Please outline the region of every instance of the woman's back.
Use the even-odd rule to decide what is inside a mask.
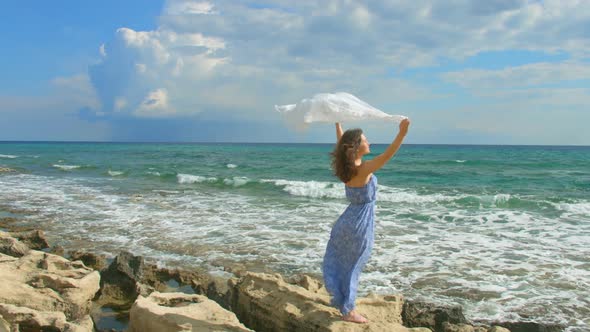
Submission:
[[[344,184],[349,187],[362,187],[364,186],[370,181],[373,174],[371,173],[367,174],[362,172],[357,172],[357,175],[353,177],[347,182]],[[363,166],[359,166],[359,168],[361,167]]]
[[[353,186],[353,187],[346,185],[345,187],[345,191],[347,199],[353,204],[364,204],[376,201],[377,183],[377,177],[374,175],[372,175],[368,183],[362,186]]]

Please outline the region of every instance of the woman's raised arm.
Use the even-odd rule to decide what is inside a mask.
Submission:
[[[401,121],[399,128],[399,132],[394,140],[387,148],[383,153],[370,160],[363,162],[362,166],[359,169],[359,173],[361,172],[367,175],[376,171],[379,169],[393,157],[398,150],[402,143],[407,133],[410,122],[408,118]]]
[[[337,142],[339,141],[342,136],[343,133],[342,128],[339,122],[336,122],[336,130]]]

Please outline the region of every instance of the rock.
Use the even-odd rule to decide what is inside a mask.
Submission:
[[[0,226],[4,227],[6,226],[17,222],[21,220],[20,219],[13,217],[0,217]]]
[[[73,322],[68,322],[65,317],[64,313],[55,311],[41,311],[23,307],[0,303],[0,316],[6,319],[6,323],[13,327],[12,330],[17,331],[35,331],[80,332],[94,332],[93,323],[89,315],[85,316],[80,319]],[[0,331],[2,331],[1,323],[0,325]],[[10,331],[10,328],[5,331]]]
[[[323,284],[318,280],[310,276],[306,275],[298,275],[287,282],[298,285],[313,293],[317,293],[323,288]],[[322,290],[325,291],[325,289]]]
[[[444,322],[442,325],[444,332],[473,332],[475,331],[473,326],[472,325],[464,324],[452,324],[448,322]]]
[[[191,279],[191,285],[196,294],[199,294],[207,296],[210,299],[216,302],[224,308],[229,310],[231,305],[230,289],[228,283],[229,278],[216,277],[202,273],[198,277]]]
[[[152,264],[146,264],[141,256],[135,256],[127,252],[121,252],[113,261],[109,267],[101,271],[102,280],[100,296],[98,300],[99,304],[122,309],[129,308],[140,294],[145,297],[154,291],[170,291],[169,283],[172,282],[180,287],[190,286],[190,293],[195,293],[205,295],[216,301],[225,308],[229,308],[229,298],[227,280],[222,278],[216,278],[205,273],[163,268],[159,268]]]
[[[405,301],[402,315],[404,325],[410,327],[427,327],[435,331],[440,332],[444,331],[443,323],[447,322],[453,324],[466,324],[467,322],[462,312],[462,308],[458,306],[449,307],[445,306],[437,306],[433,304],[419,301]]]
[[[509,332],[511,331],[507,329],[499,326],[493,326],[487,331],[490,332]]]
[[[1,217],[0,220],[0,228],[6,229],[7,231],[22,232],[31,231],[35,230],[31,228],[31,227],[19,225],[17,224],[22,221],[21,219],[13,217]]]
[[[213,276],[206,272],[202,271],[190,271],[164,268],[160,268],[151,264],[145,264],[141,282],[152,287],[159,292],[170,292],[170,283],[177,284],[177,289],[173,290],[175,292],[184,289],[183,293],[187,293],[187,286],[190,286],[190,293],[205,295],[219,304],[225,309],[229,309],[229,289],[227,284],[228,278]]]
[[[65,331],[70,332],[94,332],[94,323],[90,317],[90,315],[81,318],[73,322],[66,322],[66,326]]]
[[[41,311],[56,311],[64,313],[67,320],[71,321],[79,319],[89,314],[92,299],[99,288],[100,274],[74,262],[69,261],[62,257],[38,251],[31,250],[28,254],[18,258],[0,254],[0,303]]]
[[[144,261],[142,256],[135,256],[128,252],[122,251],[115,259],[109,268],[111,268],[124,275],[131,279],[139,281],[143,275],[144,265]]]
[[[224,309],[215,302],[204,296],[195,294],[191,295],[182,293],[164,293],[154,292],[148,297],[139,296],[132,307],[130,313],[130,317],[129,332],[161,332],[184,331],[222,331],[243,332],[252,331],[241,324],[233,313]]]
[[[56,245],[58,246],[54,246],[49,249],[49,253],[50,253],[64,257],[65,255],[65,250],[62,246]]]
[[[49,244],[47,240],[43,231],[39,230],[32,230],[34,231],[22,232],[11,232],[10,235],[15,238],[27,245],[30,249],[39,250],[49,248]]]
[[[96,332],[114,332],[127,331],[129,323],[129,310],[116,310],[110,307],[103,307],[99,306],[95,301],[90,314],[92,318]]]
[[[6,232],[0,232],[0,253],[15,257],[23,257],[28,253],[30,249],[23,243],[12,237]]]
[[[10,236],[16,236],[35,248],[47,248],[47,242],[42,231],[32,231],[11,234],[0,232],[1,253],[0,259],[0,316],[11,328],[7,331],[52,331],[89,332],[93,331],[93,323],[89,315],[91,300],[99,288],[100,277],[98,273],[87,268],[80,262],[71,262],[62,257],[35,250],[30,250],[25,244]],[[5,324],[0,321],[0,332]]]
[[[490,325],[497,327],[502,327],[507,329],[513,332],[559,332],[564,330],[564,326],[556,324],[551,324],[531,322],[495,322]]]
[[[6,319],[12,326],[16,326],[21,330],[44,330],[63,331],[66,323],[66,317],[62,312],[52,311],[40,311],[24,307],[17,306],[9,304],[0,303],[0,315]]]
[[[280,275],[247,272],[237,280],[230,279],[231,293],[231,309],[246,326],[259,332],[270,331],[315,331],[319,332],[330,331],[413,331],[401,325],[402,320],[401,316],[403,301],[401,296],[373,296],[357,299],[357,311],[369,318],[370,324],[358,324],[341,321],[341,316],[337,309],[329,305],[330,298],[323,287],[314,292],[297,285],[286,283]],[[314,285],[314,280],[309,282]]]
[[[135,256],[128,252],[123,251],[116,257],[107,269],[101,271],[100,295],[97,301],[102,305],[108,305],[114,307],[119,307],[124,309],[130,307],[141,292],[141,287],[139,283],[143,275],[144,265],[142,256]]]
[[[77,251],[70,254],[70,260],[74,261],[79,260],[83,262],[86,266],[98,271],[102,270],[107,266],[106,259],[106,255],[99,255],[92,253]]]
[[[0,332],[11,332],[10,324],[0,315]]]

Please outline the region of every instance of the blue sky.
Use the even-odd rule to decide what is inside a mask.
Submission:
[[[316,93],[346,91],[389,113],[408,115],[413,122],[406,143],[457,144],[513,144],[590,145],[590,111],[590,6],[579,1],[537,1],[515,0],[468,1],[319,1],[173,1],[61,1],[57,3],[42,1],[11,1],[4,4],[0,32],[4,46],[0,63],[0,140],[284,142],[332,142],[334,135],[332,124],[315,124],[306,132],[291,132],[272,106],[296,102]],[[344,128],[362,126],[372,143],[389,143],[398,131],[395,126],[380,123],[344,124]]]

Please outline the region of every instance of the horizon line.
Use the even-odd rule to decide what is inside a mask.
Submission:
[[[226,141],[222,142],[212,141],[92,141],[42,140],[0,140],[0,144],[9,143],[91,143],[114,144],[270,144],[289,144],[293,145],[302,144],[312,145],[315,144],[319,145],[336,144],[333,142],[238,142]],[[488,143],[476,144],[444,143],[405,143],[402,145],[430,145],[453,146],[516,146],[557,147],[590,147],[590,145],[566,144],[498,144]],[[370,145],[388,145],[392,143],[373,143]]]

